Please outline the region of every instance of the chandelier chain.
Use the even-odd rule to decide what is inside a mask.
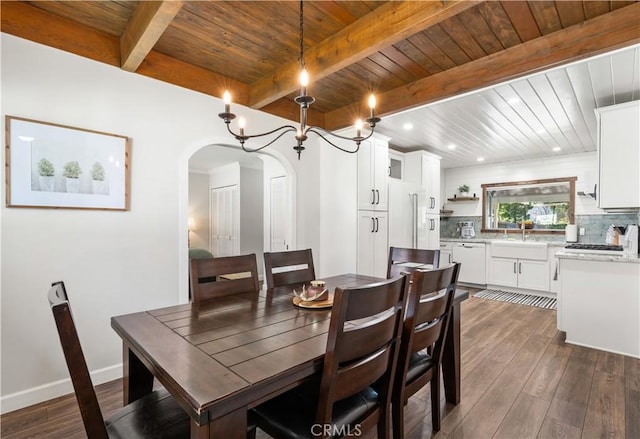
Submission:
[[[300,30],[299,28],[300,37],[299,60],[298,58],[299,64],[303,69],[305,68],[304,53],[304,33],[303,26],[304,22],[303,15],[303,0],[300,0],[300,11],[299,22]]]

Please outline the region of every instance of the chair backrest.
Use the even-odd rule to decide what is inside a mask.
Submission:
[[[415,270],[411,265],[421,264],[432,265],[433,270],[439,267],[439,262],[440,250],[416,249],[410,248],[390,247],[389,254],[387,275],[387,279],[390,279],[398,275],[403,272],[410,272]],[[405,263],[410,263],[410,265],[402,265]]]
[[[311,249],[280,252],[265,252],[264,255],[266,284],[268,289],[282,286],[308,282],[315,279],[315,275],[312,252]]]
[[[402,334],[402,339],[398,363],[396,385],[406,385],[406,377],[411,355],[426,348],[430,348],[430,354],[435,368],[434,373],[441,363],[444,343],[454,298],[460,263],[456,263],[451,266],[434,270],[417,270],[411,273],[411,277],[405,317]]]
[[[246,292],[258,292],[260,288],[258,276],[256,254],[224,257],[209,259],[190,259],[191,268],[190,278],[193,301],[196,304],[211,298]]]
[[[406,275],[394,279],[359,287],[341,289],[336,287],[322,375],[316,421],[320,424],[327,425],[331,420],[333,403],[357,393],[375,383],[379,396],[379,405],[362,420],[363,429],[367,429],[390,408],[391,389],[399,348],[399,338],[403,322],[405,300],[408,292]]]
[[[83,353],[72,315],[65,287],[63,282],[54,282],[48,293],[48,299],[54,318],[67,365],[78,403],[88,438],[108,438],[108,434]]]

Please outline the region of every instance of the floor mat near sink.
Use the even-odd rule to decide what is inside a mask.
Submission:
[[[532,306],[549,309],[556,309],[557,299],[544,296],[542,296],[510,292],[506,291],[486,289],[472,295],[476,297],[493,300],[502,301],[524,305]]]

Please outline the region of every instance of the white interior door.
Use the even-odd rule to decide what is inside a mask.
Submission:
[[[239,198],[238,185],[222,187],[211,189],[210,214],[211,222],[210,226],[211,232],[211,247],[213,255],[217,257],[238,255],[240,251]]]
[[[279,251],[284,251],[289,249],[288,236],[289,229],[287,208],[288,206],[286,198],[287,180],[286,176],[271,177],[270,188],[270,198],[271,202],[270,221],[270,251],[274,252]]]

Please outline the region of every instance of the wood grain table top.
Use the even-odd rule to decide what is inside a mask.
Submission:
[[[271,292],[243,293],[214,299],[203,303],[198,307],[191,304],[180,305],[120,316],[112,317],[112,326],[126,344],[164,386],[184,400],[192,409],[191,413],[203,422],[243,406],[250,408],[263,400],[282,392],[319,371],[325,350],[331,309],[304,309],[293,305],[293,287],[282,287]],[[331,292],[336,288],[363,285],[382,280],[367,276],[348,274],[324,279]]]

